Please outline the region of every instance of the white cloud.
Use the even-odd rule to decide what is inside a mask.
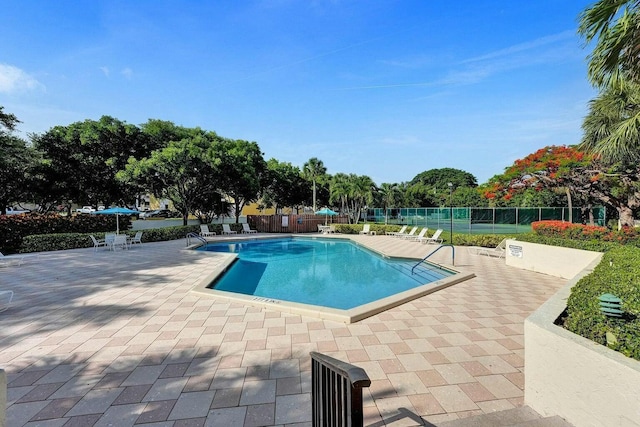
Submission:
[[[19,68],[6,64],[0,64],[0,93],[15,93],[24,91],[43,90],[45,89],[44,85],[42,84],[36,79]]]
[[[121,73],[125,78],[130,79],[133,77],[133,70],[127,67],[122,70]]]
[[[103,72],[106,77],[109,77],[110,75],[110,71],[108,67],[104,66],[98,68]]]

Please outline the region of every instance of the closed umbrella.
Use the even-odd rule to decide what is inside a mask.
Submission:
[[[325,225],[326,227],[327,223],[328,216],[333,216],[338,215],[338,213],[326,207],[314,213],[317,215],[325,215]]]
[[[96,211],[92,213],[95,214],[111,214],[111,215],[115,214],[117,217],[117,229],[116,234],[119,234],[119,214],[126,215],[139,214],[140,212],[136,210],[132,210],[127,208],[119,207],[113,207],[111,208],[105,209],[101,211]]]

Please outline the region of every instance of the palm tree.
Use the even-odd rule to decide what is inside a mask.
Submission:
[[[375,183],[367,176],[358,176],[354,174],[349,174],[349,186],[350,190],[349,193],[352,211],[355,223],[357,224],[361,215],[362,209],[373,202],[373,194],[375,187]]]
[[[319,179],[325,175],[327,170],[322,161],[314,157],[304,164],[303,171],[303,176],[308,180],[312,181],[313,187],[313,209],[314,213],[317,209],[316,202],[316,183]]]
[[[640,27],[640,3],[636,0],[599,0],[579,14],[580,22],[578,31],[588,43],[597,38],[597,42],[593,51],[589,57],[588,75],[593,84],[600,87],[616,86],[624,75],[636,81],[640,78]]]
[[[640,84],[624,82],[624,84],[606,89],[590,102],[590,109],[582,125],[584,133],[579,149],[598,154],[605,163],[612,164],[616,163],[633,164],[640,160]]]
[[[348,214],[349,212],[348,198],[349,194],[349,176],[343,173],[337,173],[332,177],[330,184],[330,203],[334,203],[339,202],[341,206],[341,212]]]
[[[396,202],[396,197],[398,192],[398,188],[397,184],[383,183],[377,190],[377,192],[380,196],[385,212],[385,224],[389,223],[388,222],[388,209],[394,206]]]

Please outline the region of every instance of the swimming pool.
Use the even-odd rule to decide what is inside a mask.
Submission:
[[[416,260],[386,258],[365,249],[348,240],[313,238],[288,238],[212,243],[201,249],[208,251],[234,253],[239,257],[225,273],[208,286],[215,290],[237,293],[262,298],[347,310],[398,294],[453,275],[452,271],[425,264],[412,274],[412,267],[416,264]]]

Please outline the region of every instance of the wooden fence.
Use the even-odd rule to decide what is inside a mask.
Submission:
[[[348,223],[348,216],[341,215],[324,218],[326,216],[309,214],[299,215],[291,214],[289,215],[247,215],[247,221],[251,228],[258,230],[259,232],[276,233],[309,233],[318,231],[318,225],[325,225],[325,220],[327,224],[344,224]]]

